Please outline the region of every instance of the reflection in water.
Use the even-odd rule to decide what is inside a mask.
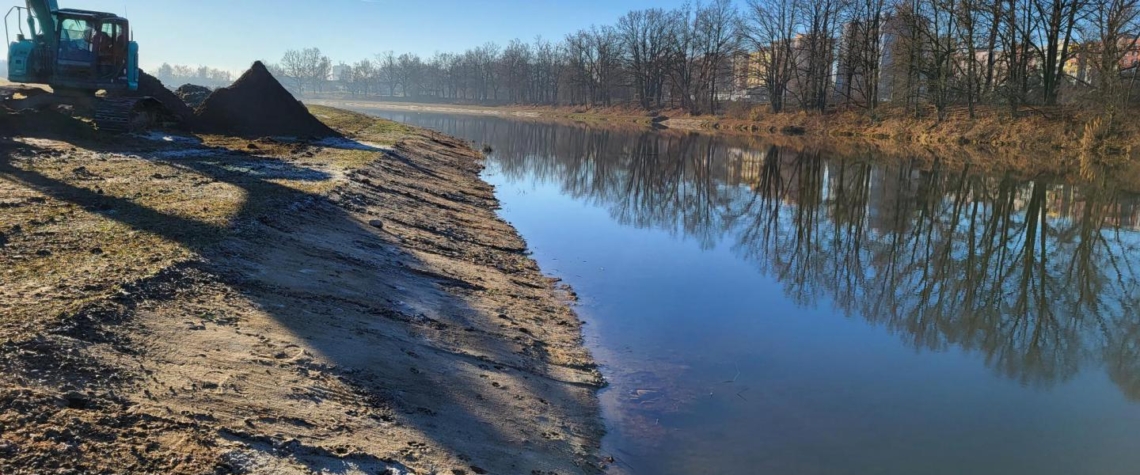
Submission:
[[[1102,365],[1127,397],[1140,402],[1140,319],[1137,311],[1140,199],[1113,192],[1109,185],[1087,188],[972,174],[969,168],[952,170],[936,164],[920,169],[915,161],[884,165],[862,156],[829,161],[822,153],[735,144],[728,138],[697,134],[629,133],[517,122],[447,118],[455,124],[439,126],[442,131],[468,127],[462,135],[484,137],[496,146],[494,157],[503,173],[517,177],[532,176],[560,183],[566,193],[606,207],[621,224],[665,229],[694,238],[706,248],[727,239],[738,253],[781,282],[788,297],[803,305],[830,299],[846,313],[885,326],[917,348],[937,350],[953,345],[983,353],[991,369],[1020,382],[1044,387],[1067,380],[1088,364]]]
[[[968,170],[914,170],[905,166],[878,168],[852,161],[826,162],[817,155],[768,150],[753,188],[762,198],[725,210],[747,221],[730,230],[740,251],[785,284],[788,295],[805,304],[827,296],[849,315],[857,315],[888,327],[917,348],[939,349],[951,344],[982,352],[992,369],[1024,383],[1044,386],[1073,377],[1085,360],[1102,361],[1122,390],[1134,399],[1140,399],[1133,363],[1137,360],[1135,308],[1136,272],[1131,231],[1107,230],[1111,224],[1135,219],[1136,206],[1104,191],[1085,194],[1068,187],[971,176]]]
[[[876,160],[870,153],[834,159],[826,151],[759,144],[743,138],[664,132],[622,131],[479,118],[434,116],[415,116],[414,123],[494,145],[495,168],[510,181],[536,180],[557,185],[563,194],[607,210],[622,225],[665,231],[698,242],[705,250],[728,244],[734,254],[779,283],[786,298],[807,309],[827,302],[844,314],[889,330],[914,349],[940,351],[958,349],[980,355],[992,372],[1031,388],[1048,389],[1072,380],[1085,371],[1103,371],[1127,399],[1140,403],[1140,313],[1136,307],[1140,290],[1140,198],[1115,191],[1110,182],[1084,187],[990,175],[921,160]],[[640,404],[659,393],[637,391],[630,397]],[[399,121],[413,118],[387,114]]]

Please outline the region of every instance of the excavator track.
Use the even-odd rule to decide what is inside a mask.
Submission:
[[[132,118],[136,105],[142,98],[103,98],[97,102],[94,118],[95,125],[99,131],[103,132],[119,134],[131,132]]]
[[[94,122],[99,132],[117,134],[134,132],[146,129],[158,123],[165,115],[163,106],[152,97],[107,97],[99,99],[95,107]]]

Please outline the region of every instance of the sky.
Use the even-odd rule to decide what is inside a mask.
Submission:
[[[256,60],[279,61],[285,50],[318,47],[335,62],[354,62],[388,50],[429,56],[435,52],[461,51],[491,41],[504,45],[514,37],[529,41],[539,35],[549,39],[559,39],[568,33],[594,25],[612,24],[627,11],[654,7],[671,8],[682,5],[685,0],[498,0],[494,1],[424,0],[59,0],[60,7],[111,12],[128,16],[140,47],[140,64],[145,69],[153,70],[164,62],[194,66],[205,65],[240,72]]]

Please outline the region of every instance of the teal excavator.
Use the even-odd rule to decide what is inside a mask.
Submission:
[[[95,124],[100,130],[122,132],[131,129],[139,104],[146,101],[135,92],[139,87],[138,46],[132,39],[128,19],[110,13],[58,8],[58,0],[26,0],[26,7],[12,7],[5,17],[5,34],[9,42],[8,59],[8,80],[15,83],[50,85],[55,96],[93,105]],[[15,42],[8,38],[10,19],[15,19]]]

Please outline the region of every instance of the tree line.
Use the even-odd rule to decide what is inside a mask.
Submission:
[[[202,66],[195,67],[180,65],[172,65],[168,63],[164,63],[155,71],[154,76],[165,84],[174,87],[185,84],[194,84],[214,88],[229,86],[234,80],[232,73],[228,71]]]
[[[491,42],[459,53],[440,52],[427,57],[389,51],[351,63],[331,61],[316,48],[288,52],[272,69],[297,93],[337,91],[354,96],[383,96],[425,100],[509,104],[613,106],[635,105],[644,109],[682,108],[693,114],[720,112],[725,101],[744,100],[765,103],[771,111],[853,108],[875,113],[886,103],[919,113],[933,109],[942,119],[953,106],[963,106],[972,117],[979,105],[1006,105],[1015,115],[1026,106],[1051,106],[1066,102],[1092,102],[1112,110],[1130,100],[1140,52],[1137,41],[1139,0],[747,0],[738,6],[731,0],[713,0],[671,10],[656,8],[630,11],[612,24],[585,28],[557,40],[511,41],[505,47]]]

